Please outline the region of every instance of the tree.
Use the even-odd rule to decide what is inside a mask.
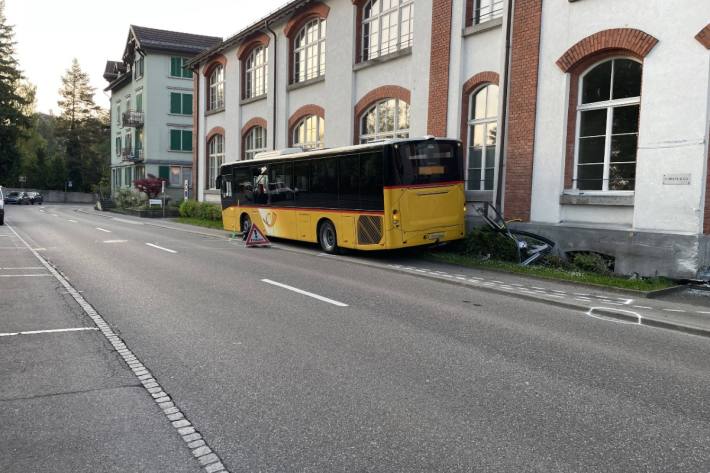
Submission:
[[[14,27],[7,24],[7,20],[5,16],[5,0],[0,0],[0,176],[6,176],[11,179],[16,176],[20,165],[20,153],[18,149],[18,141],[30,123],[25,108],[29,105],[27,99],[18,92],[23,78],[15,54]]]
[[[72,182],[72,190],[83,191],[90,191],[108,174],[107,167],[107,157],[109,153],[105,151],[110,140],[107,114],[94,104],[94,88],[90,86],[88,74],[82,71],[77,59],[74,59],[71,66],[62,78],[62,86],[59,91],[60,97],[58,104],[61,110],[59,121],[60,125],[60,133],[63,139],[68,179]]]
[[[138,179],[134,181],[135,187],[141,192],[145,193],[148,197],[150,199],[154,198],[160,194],[163,185],[164,179],[154,178],[147,178],[145,179]]]

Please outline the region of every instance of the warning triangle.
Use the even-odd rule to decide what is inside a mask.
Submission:
[[[246,241],[246,247],[257,247],[270,246],[270,242],[261,230],[254,224],[251,224],[249,232]]]

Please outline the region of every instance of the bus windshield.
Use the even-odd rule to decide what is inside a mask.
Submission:
[[[458,142],[426,141],[415,142],[396,145],[393,160],[393,176],[395,185],[414,185],[444,183],[463,181],[459,153]]]

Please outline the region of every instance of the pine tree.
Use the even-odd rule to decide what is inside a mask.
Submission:
[[[80,191],[89,191],[92,184],[96,184],[94,175],[86,171],[94,167],[90,164],[93,160],[91,148],[95,145],[92,130],[94,123],[98,118],[99,109],[94,102],[94,88],[90,86],[89,75],[82,70],[77,59],[74,59],[71,66],[62,78],[62,86],[59,91],[60,97],[58,104],[61,110],[60,123],[64,142],[68,180],[72,182],[71,190]]]
[[[18,140],[29,125],[26,109],[28,105],[27,98],[18,93],[23,78],[15,55],[14,26],[8,25],[5,15],[5,0],[0,0],[0,176],[12,180],[18,173],[20,162],[20,153],[18,149]]]

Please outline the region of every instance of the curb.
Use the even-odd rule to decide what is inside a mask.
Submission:
[[[523,300],[527,300],[576,311],[580,311],[586,314],[591,311],[624,322],[675,331],[687,334],[705,337],[710,337],[710,328],[705,328],[677,323],[672,321],[649,318],[639,315],[629,315],[633,311],[618,310],[607,307],[600,307],[553,299],[509,291],[490,286],[475,285],[462,281],[441,277],[434,275],[396,269],[383,264],[335,255],[328,255],[327,258],[337,259],[339,261],[378,269],[399,274],[405,274],[423,279],[434,280],[448,284],[471,289],[491,292]],[[686,286],[676,286],[651,292],[615,290],[611,287],[611,292],[650,298],[647,294],[658,296],[682,290]],[[141,222],[147,225],[175,231],[202,235],[214,238],[223,238],[224,236],[163,225]],[[273,249],[311,256],[317,256],[317,254],[310,251],[273,245]],[[588,285],[565,281],[559,281],[573,286],[609,289],[604,286]],[[110,219],[114,217],[91,213],[78,209],[78,212]],[[495,273],[512,274],[507,272],[491,270]],[[551,281],[546,278],[533,278],[539,280]],[[437,262],[441,264],[447,263]]]

